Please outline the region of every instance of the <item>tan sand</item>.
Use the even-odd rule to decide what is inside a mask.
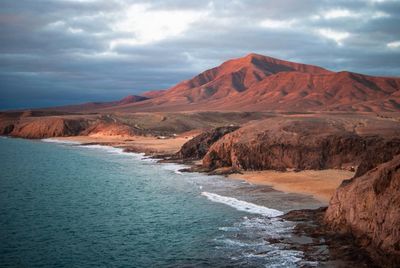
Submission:
[[[247,171],[242,174],[233,174],[228,177],[235,179],[243,179],[248,182],[261,185],[268,185],[279,191],[291,193],[297,193],[311,195],[315,198],[327,204],[337,188],[343,180],[351,178],[354,174],[353,172],[342,170],[329,169],[327,170],[309,170],[298,172],[289,171],[285,172],[271,171]]]
[[[147,137],[141,136],[115,136],[95,135],[93,136],[84,136],[62,137],[58,137],[53,139],[60,140],[73,141],[83,143],[101,143],[109,144],[116,147],[129,148],[134,150],[140,152],[155,154],[172,154],[178,152],[183,144],[193,137],[187,136],[181,136],[170,138]]]

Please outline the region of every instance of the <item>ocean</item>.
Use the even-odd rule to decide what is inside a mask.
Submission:
[[[0,145],[0,267],[297,267],[308,263],[303,258],[303,252],[281,243],[271,243],[271,239],[292,236],[293,223],[281,220],[278,216],[292,209],[320,207],[318,201],[306,196],[278,192],[267,186],[257,186],[241,181],[197,173],[183,173],[178,170],[185,166],[174,164],[161,164],[140,154],[124,153],[121,149],[97,145],[87,146],[70,143],[60,143],[7,138],[1,137]]]

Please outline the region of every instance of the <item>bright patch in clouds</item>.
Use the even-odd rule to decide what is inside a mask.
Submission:
[[[393,41],[395,42],[391,42],[387,44],[387,48],[388,47],[392,49],[395,49],[400,48],[400,41]]]
[[[328,20],[335,19],[359,19],[366,20],[384,18],[390,17],[390,15],[382,11],[367,11],[359,12],[351,11],[347,9],[333,9],[325,12],[319,15],[317,15],[313,16],[313,19],[320,19],[321,17]]]
[[[335,41],[338,45],[342,45],[342,41],[350,36],[350,33],[346,32],[342,32],[336,31],[329,29],[319,29],[318,32],[320,35],[324,37]]]
[[[114,49],[117,45],[141,45],[156,42],[171,37],[178,36],[188,30],[191,24],[197,21],[208,14],[204,12],[176,10],[155,10],[149,9],[149,6],[144,4],[136,4],[128,7],[122,15],[122,18],[111,25],[112,30],[116,32],[127,33],[132,35],[132,37],[119,39],[114,40],[110,42],[110,49]]]
[[[267,20],[263,20],[260,24],[262,27],[274,29],[278,29],[289,28],[294,25],[294,23],[297,21],[293,20],[277,20],[265,19]]]
[[[328,11],[324,14],[323,15],[324,18],[329,19],[343,18],[348,17],[357,17],[358,15],[358,14],[353,12],[353,13],[348,10],[344,9],[336,9]]]

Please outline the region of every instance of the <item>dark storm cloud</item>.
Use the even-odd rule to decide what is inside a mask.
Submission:
[[[194,1],[172,0],[139,1],[117,0],[22,0],[2,0],[0,4],[0,109],[34,106],[58,105],[77,102],[119,99],[128,94],[137,94],[145,90],[166,88],[203,70],[219,64],[225,60],[254,52],[284,59],[319,65],[332,70],[348,70],[375,75],[400,75],[400,1],[359,1],[284,0],[276,1],[247,0],[224,1]]]

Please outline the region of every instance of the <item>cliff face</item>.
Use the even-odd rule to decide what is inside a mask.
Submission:
[[[308,118],[272,118],[251,124],[224,136],[211,147],[203,159],[203,167],[210,169],[225,167],[232,167],[233,169],[254,170],[270,169],[283,170],[287,168],[300,169],[315,169],[338,168],[352,169],[359,165],[362,158],[371,152],[378,151],[383,153],[400,147],[400,140],[393,135],[386,136],[380,135],[374,135],[375,131],[368,129],[369,125],[360,126],[355,122],[327,118],[310,117]]]
[[[380,164],[390,161],[395,155],[400,154],[399,139],[395,139],[388,141],[384,144],[376,144],[370,148],[367,152],[365,152],[364,156],[360,164],[357,169],[356,173],[354,177],[358,177],[363,175]]]
[[[370,248],[372,256],[378,257],[380,255],[385,257],[381,261],[383,265],[391,266],[395,267],[395,263],[400,263],[400,155],[398,155],[390,161],[380,165],[361,176],[353,179],[342,184],[337,190],[331,201],[325,216],[325,220],[329,226],[335,230],[352,233],[364,247]]]
[[[36,139],[53,137],[68,136],[73,136],[77,135],[87,127],[88,121],[81,119],[77,120],[54,117],[47,118],[41,118],[37,120],[32,120],[27,122],[15,124],[12,131],[8,134],[12,136],[25,138]]]
[[[13,131],[14,127],[14,126],[13,122],[0,122],[0,135],[8,135]]]
[[[181,158],[188,159],[201,159],[206,154],[210,147],[214,143],[225,135],[229,133],[238,129],[240,127],[234,126],[230,126],[226,127],[221,127],[208,131],[204,132],[185,143],[175,157]]]

